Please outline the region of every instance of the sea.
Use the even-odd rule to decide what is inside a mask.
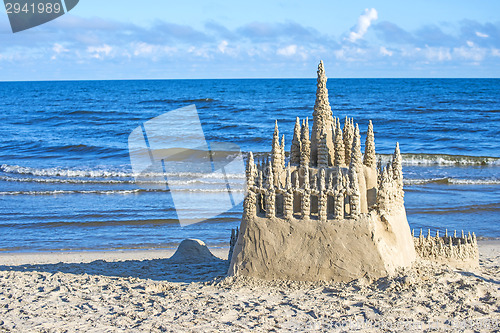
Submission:
[[[221,80],[147,80],[24,82],[0,82],[0,251],[17,252],[120,250],[173,248],[185,238],[198,238],[213,247],[227,247],[232,229],[240,225],[242,205],[238,202],[230,209],[204,220],[209,207],[200,200],[193,200],[193,218],[202,218],[201,223],[180,224],[171,188],[148,188],[136,182],[129,154],[128,139],[132,131],[154,118],[174,110],[192,105],[196,107],[206,142],[223,142],[237,146],[245,157],[251,150],[258,159],[265,159],[270,152],[275,119],[289,151],[296,117],[308,118],[311,127],[317,79],[225,79]],[[500,79],[330,79],[327,84],[333,114],[341,119],[352,117],[359,125],[363,145],[369,120],[373,120],[377,153],[384,159],[393,152],[397,141],[403,154],[405,202],[410,228],[420,231],[474,232],[479,237],[500,238]],[[244,182],[243,174],[200,179],[199,175],[187,169],[168,176],[169,181],[187,185],[185,191],[211,196],[224,194],[216,192],[229,176]]]

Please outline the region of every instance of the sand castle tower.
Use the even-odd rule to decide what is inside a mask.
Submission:
[[[346,118],[342,129],[340,119],[333,116],[329,101],[323,62],[318,65],[317,89],[311,133],[308,119],[296,119],[289,160],[285,166],[284,137],[280,139],[277,121],[273,135],[270,161],[255,162],[250,152],[246,173],[248,190],[244,203],[244,211],[239,234],[232,254],[229,275],[249,276],[266,279],[319,280],[347,281],[367,275],[374,278],[393,273],[397,268],[411,265],[416,257],[414,243],[406,217],[404,205],[403,178],[400,152],[397,143],[391,163],[384,167],[377,167],[376,162],[373,124],[369,122],[366,138],[364,155],[361,151],[361,139],[359,127],[352,119]]]

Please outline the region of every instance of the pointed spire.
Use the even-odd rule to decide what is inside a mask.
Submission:
[[[395,150],[393,156],[392,165],[392,169],[394,174],[394,178],[398,187],[401,189],[403,188],[403,180],[402,163],[402,159],[399,147],[399,143],[397,141]]]
[[[358,124],[356,124],[356,125],[353,137],[351,152],[351,161],[350,165],[351,169],[352,167],[356,168],[356,171],[359,172],[361,171],[362,162],[362,158],[360,142],[360,134]]]
[[[375,168],[376,166],[376,160],[375,145],[374,138],[373,125],[371,119],[369,122],[366,139],[365,143],[364,162],[363,160],[364,165],[365,165],[371,168]]]
[[[361,212],[360,192],[358,178],[356,168],[350,168],[350,196],[351,218],[355,218],[359,216]]]
[[[281,169],[283,170],[285,167],[285,136],[283,133],[281,143]]]
[[[274,180],[274,185],[277,186],[278,184],[279,176],[281,173],[283,167],[282,166],[281,146],[280,143],[279,132],[277,120],[276,119],[272,143],[271,160],[271,167],[272,171],[276,176]]]
[[[286,175],[285,186],[285,190],[287,190],[291,189],[291,172],[290,165],[289,163],[286,169]]]
[[[302,167],[307,166],[305,165],[309,166],[310,162],[310,150],[309,129],[308,120],[307,117],[303,123],[301,133],[301,151],[300,162]]]
[[[265,187],[270,190],[273,190],[274,188],[274,178],[273,169],[269,167],[268,172],[265,182]]]
[[[330,133],[326,133],[327,130],[330,129],[333,122],[333,117],[328,95],[328,90],[326,86],[327,80],[324,69],[323,62],[319,62],[317,74],[317,85],[316,98],[313,115],[313,123],[311,139],[311,156],[310,158],[313,165],[317,165],[318,150],[321,132],[325,131],[327,138],[326,141],[330,145],[328,154],[333,154],[333,144],[333,140]]]
[[[255,184],[256,168],[254,161],[253,154],[252,152],[249,152],[246,170],[246,174],[247,186],[250,187],[254,185]]]
[[[320,168],[324,168],[328,167],[328,162],[329,160],[327,142],[327,137],[326,133],[322,130],[319,140],[317,154],[317,167]]]
[[[351,151],[353,143],[354,135],[354,128],[349,118],[346,117],[345,120],[343,131],[343,136],[345,151],[345,164],[348,165],[350,164],[351,156]]]
[[[298,116],[296,119],[291,147],[290,154],[290,161],[292,165],[299,165],[300,163],[301,141],[301,131],[300,120]]]
[[[340,128],[340,124],[341,123],[337,122],[335,134],[334,149],[335,153],[334,160],[334,165],[336,166],[340,166],[344,165],[345,159],[345,155],[344,142],[342,136],[342,131]]]

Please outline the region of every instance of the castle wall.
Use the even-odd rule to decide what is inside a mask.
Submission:
[[[389,222],[384,222],[375,214],[367,214],[358,219],[350,219],[322,222],[317,220],[292,218],[288,220],[277,218],[268,219],[260,217],[246,218],[242,221],[240,236],[235,246],[228,275],[257,277],[263,279],[286,279],[302,281],[317,281],[321,280],[348,281],[367,275],[372,278],[376,278],[392,274],[397,267],[409,266],[415,258],[415,249],[402,247],[402,243],[411,237],[410,231],[405,229],[402,215],[389,216]]]

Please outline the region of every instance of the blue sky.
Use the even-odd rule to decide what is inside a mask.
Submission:
[[[0,80],[118,79],[235,78],[314,77],[318,60],[324,59],[328,77],[500,77],[500,0],[464,1],[460,0],[378,1],[260,1],[188,0],[184,1],[150,0],[141,1],[119,0],[80,0],[79,4],[69,13],[47,24],[15,34],[11,31],[5,11],[0,11]]]

